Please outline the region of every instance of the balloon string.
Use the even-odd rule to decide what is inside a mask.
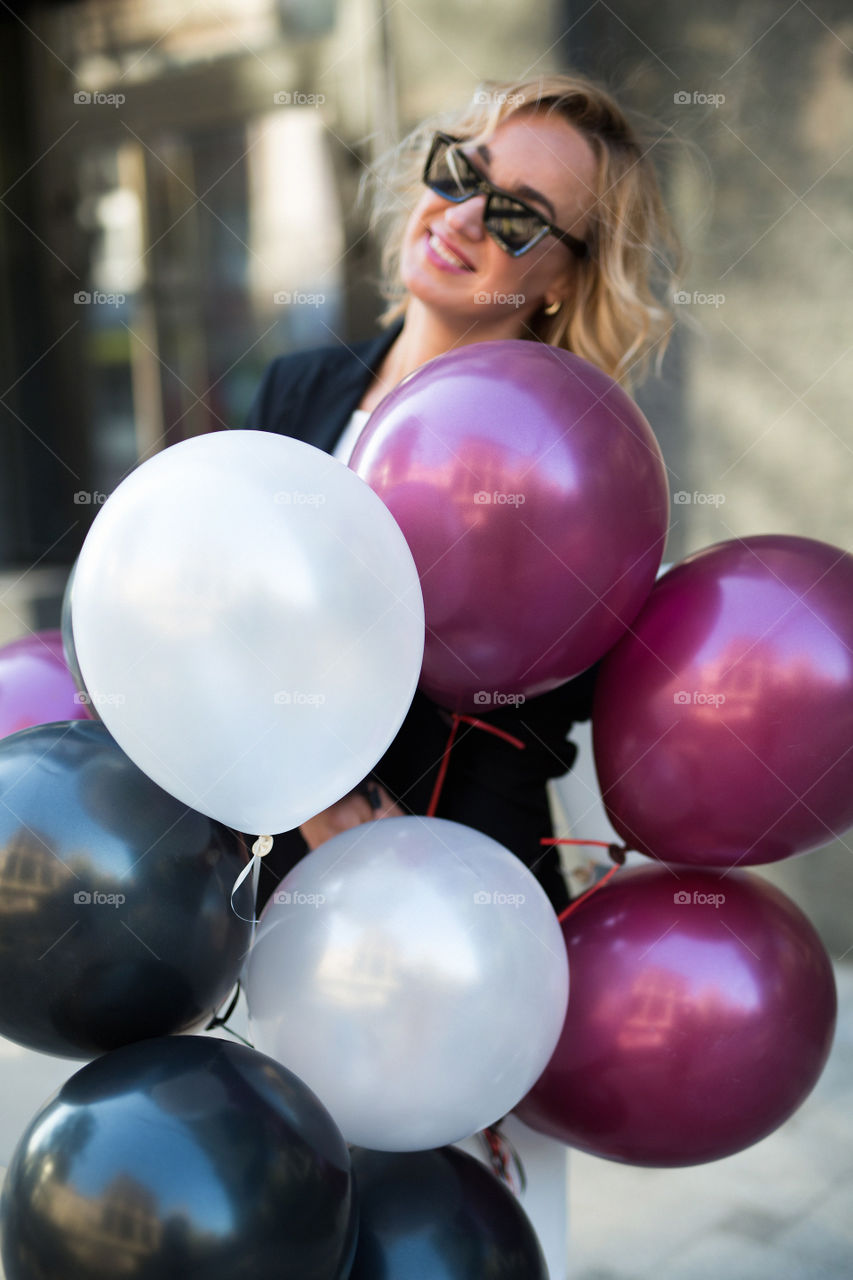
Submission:
[[[604,886],[621,868],[621,863],[610,869],[605,875],[592,886],[577,898],[572,901],[558,916],[558,921],[561,923],[588,898]]]
[[[226,1012],[222,1015],[215,1011],[209,1022],[204,1027],[205,1031],[222,1029],[248,1047],[253,1048],[251,1042],[227,1025],[235,1009],[239,999],[241,989],[241,985],[238,979],[235,990]]]
[[[453,712],[450,732],[444,750],[426,815],[430,817],[435,816],[441,793],[445,780],[451,752],[460,723],[465,723],[490,733],[498,737],[519,749],[525,749],[526,744],[506,731],[470,715]]]
[[[269,853],[273,846],[273,838],[268,835],[259,835],[252,846],[252,857],[240,873],[232,888],[230,898],[232,910],[237,917],[253,926],[252,941],[254,941],[254,931],[259,921],[257,917],[257,904],[261,859]],[[252,915],[248,917],[242,915],[235,905],[235,896],[246,880],[252,874]]]
[[[521,1193],[526,1189],[527,1179],[523,1164],[516,1150],[497,1126],[497,1125],[487,1127],[478,1134],[487,1151],[492,1169],[510,1188],[514,1193],[519,1194],[514,1184],[510,1162],[514,1165],[518,1176]]]

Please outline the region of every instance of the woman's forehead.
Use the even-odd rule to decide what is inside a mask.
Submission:
[[[473,140],[471,152],[495,184],[510,190],[522,184],[544,193],[559,215],[576,214],[579,205],[594,198],[597,159],[590,143],[569,121],[553,112],[518,112],[499,123],[495,130],[485,138],[479,136]]]

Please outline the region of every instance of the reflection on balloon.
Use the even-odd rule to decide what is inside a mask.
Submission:
[[[72,597],[73,634],[82,675],[99,714],[124,751],[158,784],[188,805],[244,832],[272,834],[291,829],[339,799],[367,775],[400,728],[416,689],[423,649],[423,605],[414,562],[400,530],[376,494],[336,459],[305,443],[266,432],[228,430],[185,440],[148,459],[122,482],[99,510],[78,559]]]
[[[178,1276],[212,1280],[274,1276],[278,1280],[346,1280],[355,1247],[356,1221],[349,1156],[341,1136],[315,1096],[288,1070],[246,1047],[200,1036],[148,1040],[107,1054],[79,1070],[38,1113],[19,1142],[6,1177],[0,1211],[6,1280],[102,1280],[106,1277],[132,1276],[137,1280],[167,1280]]]
[[[482,694],[537,695],[553,688],[591,666],[620,636],[649,594],[659,565],[668,523],[668,491],[663,457],[647,421],[629,396],[605,373],[573,354],[532,341],[477,342],[434,359],[402,382],[370,417],[349,463],[380,495],[406,535],[421,576],[428,629],[421,686],[435,700],[455,710],[482,709]]]
[[[27,634],[0,648],[0,738],[30,727],[55,721],[91,718],[85,700],[78,695],[73,677],[65,662],[61,633],[55,629]]]
[[[29,1047],[60,1056],[85,1057],[128,1042],[187,1029],[211,1012],[233,988],[249,943],[250,926],[230,909],[230,890],[249,857],[241,837],[184,806],[155,785],[123,754],[101,723],[66,722],[35,727],[0,741],[0,1033]],[[239,914],[252,918],[247,886]]]
[[[92,718],[99,718],[84,682],[80,669],[73,635],[71,602],[76,571],[76,561],[69,574],[64,591],[61,609],[61,636],[63,656],[78,692],[82,697],[78,700],[86,706]]]
[[[661,578],[629,632],[605,658],[597,678],[593,720],[595,758],[602,794],[612,824],[629,846],[666,862],[711,866],[766,863],[827,843],[853,823],[853,556],[835,547],[799,536],[763,535],[718,544],[691,557]]]
[[[535,878],[514,855],[478,831],[440,819],[405,817],[367,823],[334,837],[296,864],[266,906],[247,968],[246,987],[254,1043],[296,1072],[322,1098],[348,1141],[380,1150],[418,1150],[459,1140],[502,1117],[540,1075],[556,1042],[566,1008],[568,979],[565,949],[555,913]]]
[[[351,1152],[360,1212],[358,1245],[350,1280],[473,1280],[492,1275],[503,1280],[547,1280],[547,1268],[533,1228],[515,1196],[488,1168],[460,1150],[447,1147],[437,1150],[390,1154],[356,1148]]]
[[[715,1160],[746,1148],[779,1127],[805,1099],[820,1076],[831,1046],[836,1014],[835,984],[830,959],[810,923],[794,903],[769,883],[746,872],[680,871],[677,878],[661,866],[625,870],[574,910],[563,923],[572,974],[572,992],[560,1041],[543,1075],[515,1112],[527,1125],[592,1154],[641,1166],[684,1166]]]

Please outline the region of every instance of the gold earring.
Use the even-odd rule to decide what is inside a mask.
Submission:
[[[556,314],[560,309],[563,301],[558,299],[553,302],[544,308],[543,314],[550,317]]]

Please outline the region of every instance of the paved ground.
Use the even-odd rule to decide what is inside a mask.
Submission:
[[[823,1076],[805,1105],[778,1132],[739,1155],[704,1166],[676,1171],[634,1169],[575,1153],[571,1154],[570,1206],[573,1247],[570,1280],[845,1280],[853,1275],[853,964],[836,966],[840,1001],[840,1016],[834,1047]]]
[[[845,1280],[853,1275],[853,964],[837,965],[841,1015],[833,1052],[817,1088],[801,1109],[780,1131],[740,1155],[699,1168],[671,1171],[633,1169],[576,1153],[571,1156],[570,1199],[572,1250],[569,1280]],[[5,1165],[32,1113],[81,1063],[44,1057],[0,1039],[0,1165]]]

